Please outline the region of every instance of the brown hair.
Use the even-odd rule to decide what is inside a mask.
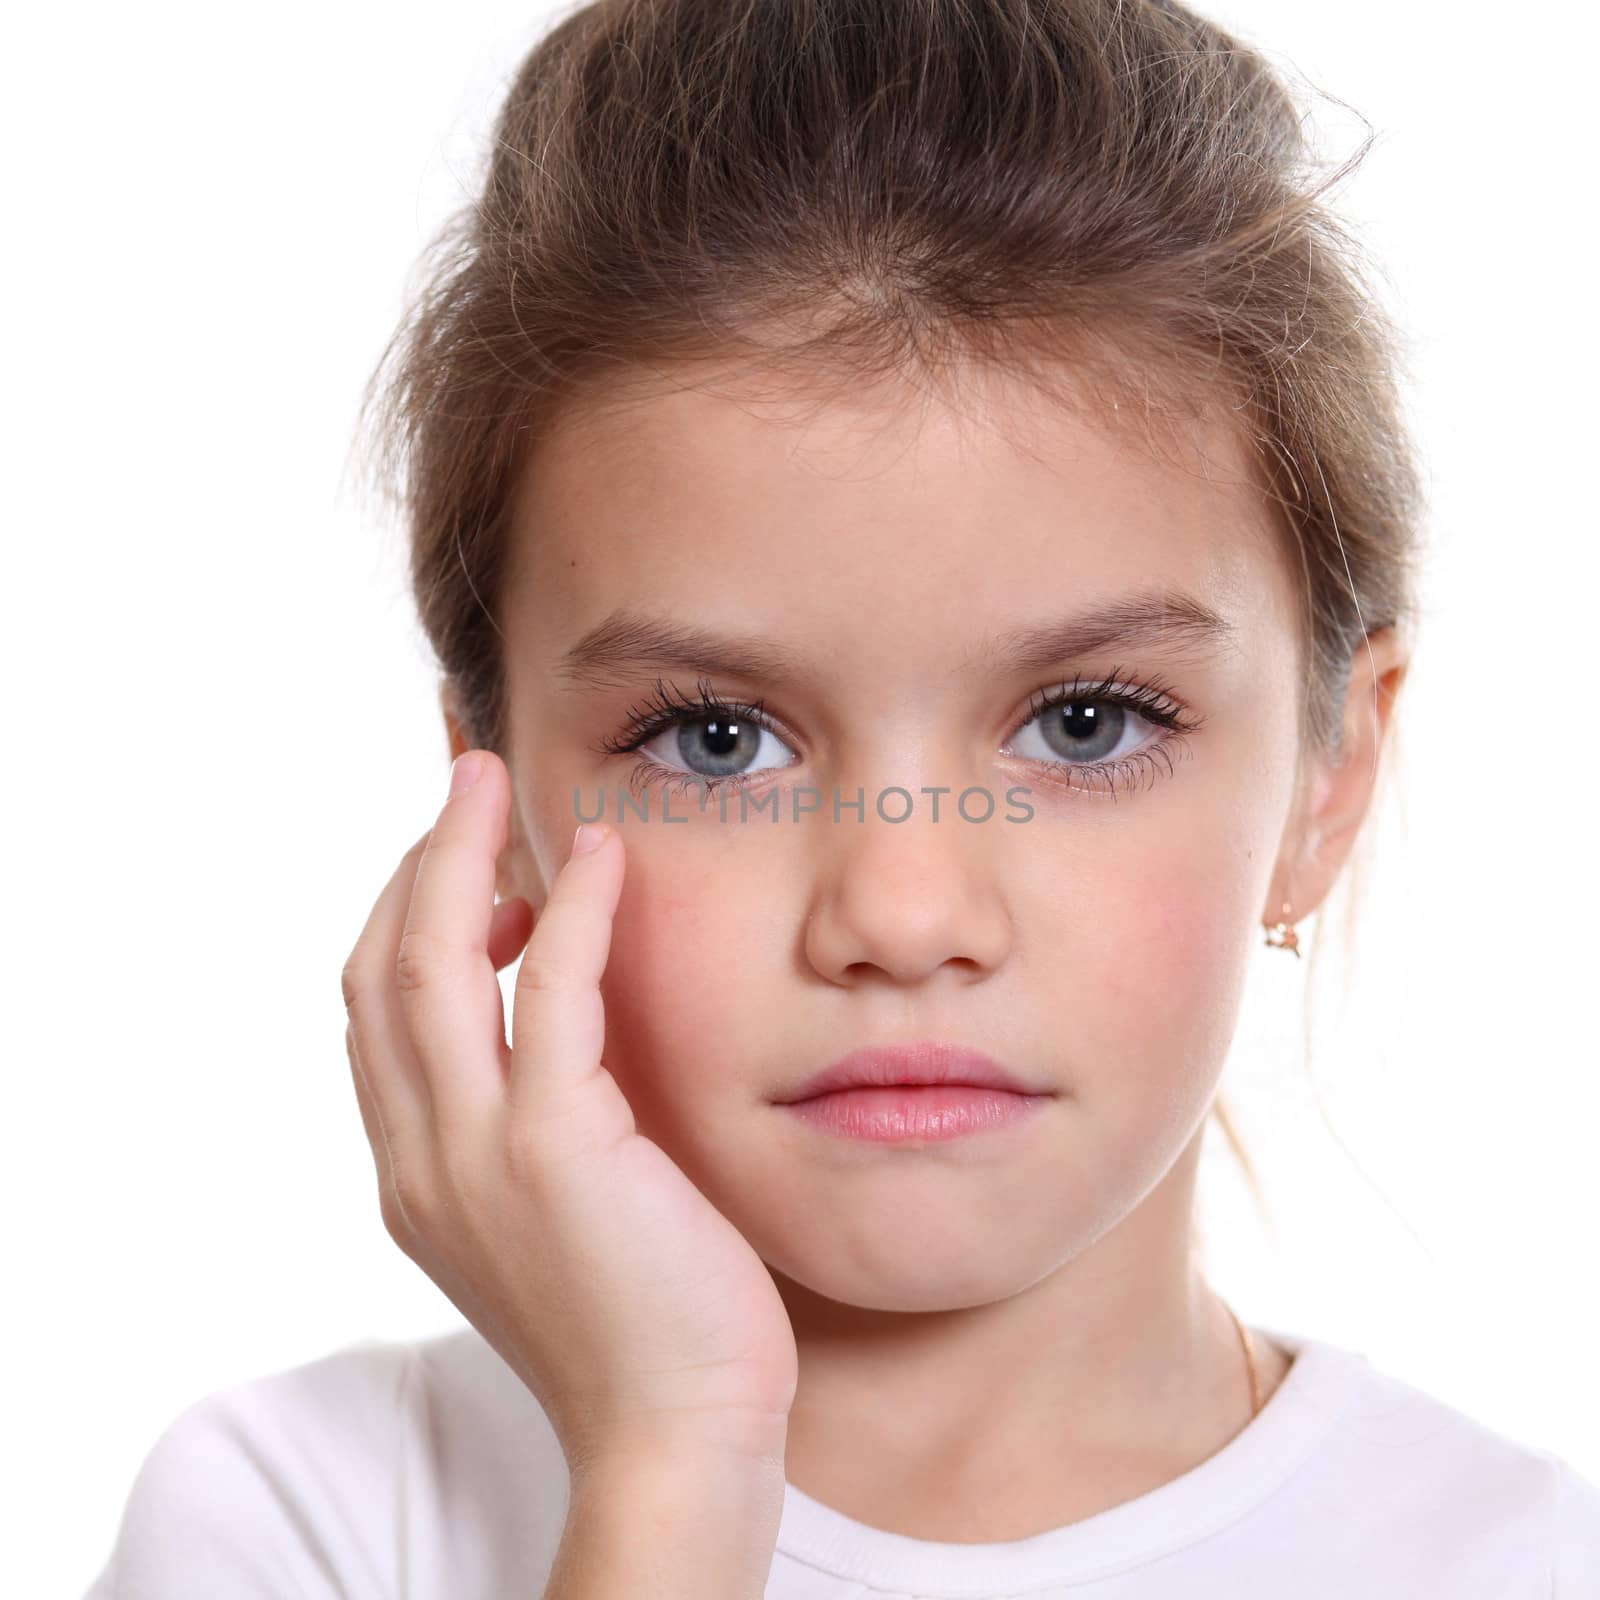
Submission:
[[[421,285],[370,380],[363,404],[379,483],[407,519],[415,603],[457,710],[475,745],[506,752],[505,680],[497,613],[518,464],[570,406],[599,404],[653,369],[715,357],[854,384],[898,371],[951,375],[965,359],[1028,375],[1054,401],[1140,431],[1151,444],[1182,415],[1223,408],[1249,449],[1301,585],[1301,751],[1337,752],[1352,655],[1367,631],[1413,619],[1423,491],[1399,401],[1400,334],[1368,289],[1363,254],[1321,200],[1367,153],[1373,134],[1332,174],[1317,172],[1294,98],[1263,56],[1175,0],[595,0],[562,16],[523,60],[496,119],[482,192],[434,236]],[[1256,1176],[1220,1101],[1214,1108],[1260,1202]]]

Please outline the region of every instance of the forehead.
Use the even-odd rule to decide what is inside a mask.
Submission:
[[[1291,594],[1286,563],[1247,449],[1221,409],[1173,423],[1152,449],[1141,427],[1056,401],[1025,381],[990,372],[966,377],[957,396],[897,379],[867,387],[764,390],[755,382],[663,380],[569,413],[530,453],[518,485],[506,593],[507,610],[548,663],[622,606],[734,632],[809,641],[823,660],[881,668],[885,653],[913,661],[935,646],[946,661],[1005,626],[1161,587],[1190,593],[1240,627],[1287,623]]]

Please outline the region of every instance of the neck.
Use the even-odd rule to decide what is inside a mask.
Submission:
[[[791,1482],[840,1509],[869,1504],[873,1484],[921,1484],[923,1500],[967,1506],[1028,1478],[1091,1493],[1138,1482],[1150,1488],[1213,1454],[1251,1419],[1250,1387],[1239,1332],[1227,1307],[1194,1266],[1190,1229],[1198,1138],[1133,1214],[1022,1292],[988,1303],[939,1312],[883,1312],[834,1302],[773,1272],[795,1330],[801,1368],[785,1463]]]

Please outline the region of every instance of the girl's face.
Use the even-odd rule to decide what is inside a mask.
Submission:
[[[646,1133],[666,1150],[775,1271],[829,1300],[884,1310],[930,1311],[1002,1300],[1034,1284],[1135,1212],[1197,1139],[1227,1053],[1281,852],[1288,854],[1297,772],[1295,595],[1241,447],[1219,426],[1193,429],[1191,459],[1167,464],[990,376],[977,409],[886,389],[789,412],[731,391],[672,390],[567,424],[540,447],[523,478],[505,609],[515,803],[500,890],[541,906],[580,817],[636,801],[621,827],[628,858],[604,982],[606,1061]],[[818,1132],[773,1102],[853,1046],[923,1040],[978,1047],[1053,1098],[1006,1131],[925,1144],[870,1144]],[[1163,592],[1216,616],[1220,625],[1008,660],[1018,640]],[[685,715],[629,755],[596,748],[628,737],[658,681],[680,698],[762,703],[731,755],[700,716]],[[657,629],[717,636],[727,650],[782,656],[785,668],[726,670],[647,646]],[[1108,681],[1195,726],[1185,733],[1081,691]],[[742,797],[663,787],[729,771],[750,781]],[[582,673],[563,673],[563,658],[605,626],[611,646]],[[1039,705],[1076,681],[1094,719]]]

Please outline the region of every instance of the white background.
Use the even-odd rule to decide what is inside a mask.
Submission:
[[[443,799],[447,757],[432,675],[404,588],[398,533],[356,502],[346,473],[358,392],[400,311],[406,275],[425,240],[475,178],[483,133],[511,73],[550,15],[540,4],[39,7],[8,28],[3,107],[7,177],[3,641],[10,749],[4,886],[6,1365],[5,1593],[76,1596],[105,1559],[132,1476],[159,1430],[197,1396],[370,1336],[418,1337],[459,1325],[456,1309],[387,1239],[345,1058],[338,972],[377,891]],[[1364,113],[1380,137],[1340,202],[1378,257],[1417,351],[1413,408],[1431,482],[1435,558],[1353,962],[1341,973],[1334,920],[1317,957],[1310,1071],[1299,1026],[1310,965],[1261,949],[1225,1083],[1268,1187],[1278,1231],[1260,1226],[1219,1138],[1202,1194],[1213,1280],[1248,1320],[1331,1339],[1600,1482],[1594,1223],[1600,1210],[1594,1005],[1594,341],[1589,8],[1541,8],[1537,32],[1472,26],[1454,6],[1243,0],[1207,12]],[[1342,151],[1361,128],[1316,112]]]

